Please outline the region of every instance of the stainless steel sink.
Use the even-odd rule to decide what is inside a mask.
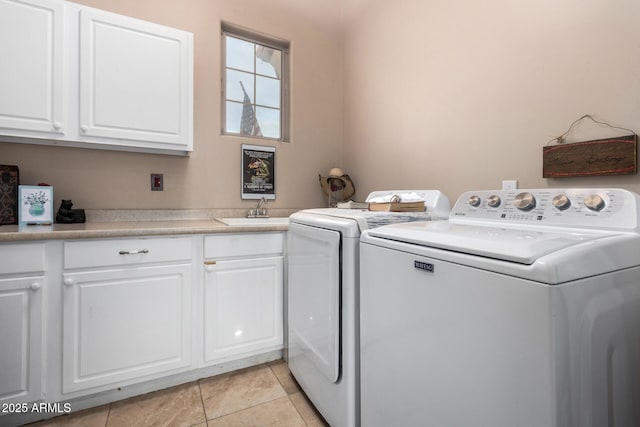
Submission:
[[[215,218],[219,221],[232,226],[249,225],[264,226],[281,226],[289,224],[289,217],[272,217],[264,218],[258,217],[254,218],[240,217],[238,218]]]

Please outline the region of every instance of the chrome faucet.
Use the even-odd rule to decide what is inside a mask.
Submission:
[[[267,209],[262,206],[267,204],[267,199],[263,196],[259,201],[257,207],[255,208],[249,209],[247,217],[252,218],[268,218],[268,214]]]

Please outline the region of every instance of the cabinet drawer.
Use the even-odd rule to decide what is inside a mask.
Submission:
[[[64,269],[115,266],[164,262],[192,261],[192,241],[190,237],[179,237],[177,238],[148,238],[78,241],[64,242]]]
[[[284,243],[283,233],[275,232],[277,233],[253,233],[229,234],[210,236],[205,236],[205,245],[204,254],[205,258],[223,258],[245,256],[253,256],[283,253]]]
[[[45,271],[45,243],[23,243],[15,244],[11,243],[0,245],[0,274],[27,273]]]

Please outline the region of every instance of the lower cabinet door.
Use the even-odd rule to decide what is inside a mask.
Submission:
[[[150,267],[130,267],[125,269],[71,273],[64,273],[63,326],[63,393],[93,388],[98,391],[147,379],[149,375],[158,374],[189,367],[191,363],[191,264]]]
[[[42,399],[42,348],[43,334],[42,311],[42,297],[44,282],[44,277],[14,278],[0,280],[0,403],[26,403]]]
[[[243,260],[216,261],[215,265],[207,262],[205,276],[205,363],[223,361],[243,355],[247,356],[266,351],[281,349],[283,345],[283,256]]]

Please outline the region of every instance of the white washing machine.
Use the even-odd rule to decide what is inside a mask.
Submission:
[[[486,427],[640,427],[640,239],[638,219],[640,208],[639,196],[623,189],[541,189],[528,190],[468,192],[460,197],[451,212],[449,221],[392,225],[365,231],[361,239],[361,417],[363,426]]]
[[[390,223],[434,219],[447,219],[450,208],[449,201],[441,192],[430,190],[409,190],[370,193],[368,199],[386,194],[419,193],[425,200],[426,212],[409,212],[403,213],[331,208],[304,210],[291,215],[287,236],[288,292],[288,367],[306,394],[331,427],[352,427],[360,425],[359,406],[359,360],[358,319],[359,242],[362,230]]]

